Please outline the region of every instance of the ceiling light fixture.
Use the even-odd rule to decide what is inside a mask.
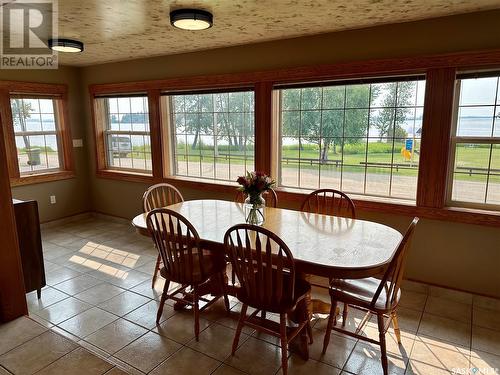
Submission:
[[[55,51],[60,52],[67,52],[71,53],[82,52],[84,49],[84,45],[82,42],[72,39],[58,38],[56,39],[49,39],[48,44],[49,48]]]
[[[173,26],[180,29],[187,30],[202,30],[210,28],[213,24],[213,16],[210,12],[202,10],[196,9],[178,9],[170,12],[170,21]]]

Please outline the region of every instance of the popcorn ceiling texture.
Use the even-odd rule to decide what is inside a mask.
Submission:
[[[180,1],[142,0],[59,0],[59,36],[79,39],[85,43],[85,51],[81,54],[60,54],[60,64],[81,66],[153,56],[174,54],[199,50],[302,36],[343,30],[360,28],[383,24],[397,23],[490,9],[500,8],[500,0],[287,0],[228,0]],[[174,29],[169,22],[169,10],[181,7],[194,7],[210,10],[214,15],[214,27],[206,31],[193,32]]]

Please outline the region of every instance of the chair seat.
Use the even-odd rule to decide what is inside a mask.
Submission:
[[[199,255],[196,253],[193,254],[193,265],[192,263],[193,271],[188,273],[187,269],[179,275],[171,273],[164,267],[161,268],[160,273],[161,277],[168,278],[170,281],[182,284],[199,284],[208,280],[208,278],[224,270],[226,263],[223,256],[216,254],[204,249],[203,258],[203,265],[204,275],[202,275],[200,266]]]
[[[311,290],[311,285],[305,280],[298,278],[295,279],[294,294],[294,300],[282,300],[280,304],[274,303],[271,299],[270,303],[263,303],[255,298],[247,295],[244,289],[240,288],[237,293],[237,298],[242,302],[256,309],[262,310],[275,313],[282,313],[289,312],[295,309],[299,301],[301,301]],[[283,278],[284,290],[286,290],[290,282],[290,277],[284,273]],[[255,290],[260,290],[259,286],[256,286]],[[277,277],[273,272],[273,278]],[[259,279],[257,272],[256,279]]]
[[[390,284],[386,283],[386,288],[381,292],[374,306],[371,303],[382,280],[372,277],[371,278],[357,279],[333,279],[330,285],[330,292],[332,299],[337,301],[355,305],[372,310],[374,309],[381,312],[386,312],[398,304],[401,293],[399,289],[396,295],[396,300],[392,303],[387,304],[387,292]]]

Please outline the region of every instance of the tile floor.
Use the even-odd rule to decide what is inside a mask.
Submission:
[[[221,301],[202,313],[200,341],[194,339],[192,313],[188,311],[174,312],[171,303],[165,307],[160,326],[155,324],[157,305],[163,285],[161,280],[151,289],[151,279],[156,253],[149,239],[136,234],[129,224],[99,217],[85,219],[43,230],[43,242],[48,286],[43,290],[41,300],[37,300],[35,292],[28,295],[30,317],[10,323],[16,333],[4,334],[7,325],[0,326],[0,374],[23,374],[27,373],[66,374],[82,371],[86,374],[120,374],[122,370],[131,374],[260,374],[280,374],[280,352],[275,338],[246,329],[234,358],[230,354],[240,304],[231,298],[231,315],[226,314]],[[500,366],[500,300],[409,282],[405,282],[399,311],[403,340],[399,347],[392,332],[387,335],[391,374],[498,374]],[[379,347],[334,333],[326,355],[320,354],[326,321],[317,316],[314,323],[314,343],[310,347],[310,360],[305,362],[292,353],[289,357],[289,374],[382,374]],[[364,335],[378,337],[375,323],[371,322],[364,328]],[[351,327],[362,318],[354,310],[349,313],[347,325]]]

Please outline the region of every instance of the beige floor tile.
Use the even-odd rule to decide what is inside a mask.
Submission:
[[[212,375],[242,375],[247,374],[233,367],[229,366],[225,364],[223,364],[217,368],[216,371],[213,372]]]
[[[165,281],[163,278],[159,277],[156,281],[154,289],[151,286],[151,280],[147,280],[130,289],[132,291],[152,299],[158,300],[158,302],[161,298]]]
[[[0,354],[2,354],[44,333],[48,329],[26,317],[21,317],[13,321],[6,323],[0,325]]]
[[[57,375],[61,374],[82,375],[100,375],[111,369],[113,365],[101,359],[95,355],[82,348],[78,348],[41,370],[38,374],[43,375]]]
[[[152,300],[148,298],[143,296],[129,291],[124,292],[98,305],[102,309],[115,314],[115,315],[122,316],[143,305]]]
[[[429,285],[422,283],[409,280],[403,280],[401,285],[401,289],[404,291],[416,292],[426,294],[430,293],[429,292]]]
[[[349,338],[343,335],[342,336],[332,332],[327,352],[323,355],[322,353],[325,331],[313,328],[313,344],[309,346],[309,354],[311,359],[317,360],[338,368],[342,368],[345,364],[356,344],[356,340],[352,338]]]
[[[435,315],[424,313],[418,332],[419,335],[423,335],[435,338],[462,346],[467,347],[470,345],[471,333],[471,324],[464,323],[448,319]]]
[[[48,331],[41,335],[6,353],[0,356],[0,364],[10,371],[16,374],[31,374],[43,368],[76,348],[76,344],[69,340],[52,332]]]
[[[383,373],[380,350],[369,344],[364,342],[358,342],[347,362],[343,370],[360,375],[382,375]],[[400,357],[400,356],[390,353],[387,354],[388,360],[389,375],[404,374],[406,368],[407,360]]]
[[[473,312],[473,324],[481,327],[495,330],[500,331],[500,313],[496,311],[492,310],[484,309],[478,307],[474,307]]]
[[[42,318],[36,314],[31,312],[30,314],[29,312],[29,318],[46,328],[53,328],[54,326],[54,324]]]
[[[94,307],[79,314],[59,324],[59,327],[78,337],[83,338],[89,335],[110,323],[119,318],[118,317],[101,309]]]
[[[240,315],[241,303],[236,303],[231,309],[229,314],[225,314],[215,321],[218,323],[225,326],[229,328],[236,329],[238,324],[238,322]],[[244,326],[242,332],[249,335],[254,334],[255,330],[247,326]],[[247,315],[251,314],[254,310],[249,307],[247,311]]]
[[[112,356],[108,353],[99,348],[92,344],[82,339],[83,340],[77,341],[78,345],[79,345],[87,350],[92,353],[102,358],[103,358],[107,359]]]
[[[51,243],[43,242],[43,253],[44,259],[50,261],[58,258],[62,256],[74,253],[74,249],[69,249],[65,247],[59,246]]]
[[[385,335],[386,343],[386,349],[388,353],[394,354],[404,359],[408,359],[416,338],[415,333],[407,332],[401,332],[401,343],[398,343],[395,333],[391,326]],[[362,330],[362,334],[365,336],[378,341],[379,339],[379,334],[378,327],[376,323],[369,322]],[[371,345],[378,349],[378,345],[374,344],[369,344]]]
[[[77,343],[81,340],[80,338],[68,332],[57,326],[53,326],[50,330],[60,335]]]
[[[417,368],[422,367],[416,364],[426,364],[435,368],[442,368],[447,369],[450,374],[453,368],[469,368],[469,362],[470,350],[467,348],[444,342],[439,340],[421,336],[418,336],[416,340],[410,355],[413,365]]]
[[[115,357],[129,364],[142,371],[147,373],[157,366],[168,357],[181,348],[181,345],[167,338],[153,332],[149,332],[114,354]]]
[[[128,320],[139,325],[148,329],[152,329],[156,327],[156,317],[159,305],[159,302],[155,300],[151,300],[149,302],[132,311],[124,316],[122,317]],[[176,313],[172,306],[165,304],[163,310],[162,315],[160,319],[160,324],[172,316]]]
[[[147,330],[135,324],[123,319],[119,319],[98,330],[84,339],[86,341],[111,354],[115,353],[130,343],[146,333],[147,333]]]
[[[472,315],[472,304],[465,304],[440,297],[429,296],[427,300],[425,308],[425,312],[443,317],[450,319],[455,320],[466,323],[470,323]]]
[[[480,369],[479,374],[495,374],[495,369],[497,369],[496,374],[500,373],[500,356],[495,355],[485,352],[473,349],[471,353],[471,367]]]
[[[410,291],[402,290],[401,293],[401,298],[399,304],[400,306],[420,311],[424,310],[426,300],[427,298],[427,294],[419,293]]]
[[[310,359],[306,361],[296,355],[292,354],[288,360],[288,374],[293,375],[310,375],[312,374],[317,375],[340,375],[341,370],[321,362]],[[282,375],[283,373],[281,367],[277,374],[278,375]]]
[[[155,328],[152,330],[164,336],[182,344],[185,344],[195,337],[194,330],[194,314],[190,311],[183,312],[178,312]],[[209,326],[210,322],[200,317],[200,332]]]
[[[57,284],[76,277],[81,275],[82,274],[76,271],[65,267],[62,267],[46,274],[46,279],[47,285],[53,286],[57,285]]]
[[[41,290],[41,297],[39,300],[37,297],[36,291],[28,293],[26,296],[29,312],[36,312],[53,304],[69,297],[69,295],[49,286],[46,287]]]
[[[128,373],[124,371],[117,367],[112,368],[112,369],[105,373],[105,375],[129,375]]]
[[[118,286],[125,289],[130,289],[146,281],[151,282],[151,277],[141,272],[133,270],[130,270],[122,274],[117,277],[113,277],[108,280],[111,284]]]
[[[117,295],[122,294],[125,290],[121,288],[115,286],[108,283],[102,283],[73,296],[85,302],[92,304],[97,305],[110,299]]]
[[[46,320],[54,324],[58,324],[78,314],[91,308],[92,306],[73,297],[68,297],[70,298],[65,299],[37,312],[37,315]]]
[[[494,310],[500,312],[500,299],[497,299],[475,295],[474,295],[473,299],[473,303],[474,307],[479,307],[485,309]]]
[[[106,359],[109,361],[113,364],[114,364],[119,368],[126,373],[130,375],[141,375],[145,374],[143,372],[128,364],[115,357],[111,356]]]
[[[420,362],[410,359],[409,364],[408,362],[407,369],[405,375],[451,375],[450,369],[437,367],[433,365],[426,363]],[[468,371],[468,367],[462,370],[464,371]]]
[[[203,353],[221,361],[224,361],[231,353],[233,340],[236,331],[216,323],[208,327],[200,333],[199,340],[193,339],[189,342],[185,344],[193,349]],[[239,342],[239,347],[247,340],[249,336],[245,334],[241,334]]]
[[[258,339],[250,337],[239,347],[234,356],[229,356],[225,361],[226,364],[253,375],[275,374],[279,368],[281,363],[281,350],[279,347]]]
[[[465,292],[433,286],[429,286],[429,296],[436,297],[457,302],[471,305],[473,298],[473,294]]]
[[[416,333],[420,324],[421,319],[423,314],[421,311],[414,310],[403,307],[398,307],[397,312],[398,320],[401,331],[408,332]]]
[[[472,331],[472,350],[478,350],[500,356],[500,331],[496,331],[480,327],[473,326]]]
[[[6,369],[1,366],[0,367],[0,375],[11,375],[11,373],[6,370]]]
[[[201,353],[195,351],[187,347],[185,347],[171,356],[151,372],[152,375],[188,375],[192,374],[201,375],[209,375],[222,363]]]
[[[71,295],[74,295],[84,291],[101,283],[102,281],[92,277],[88,275],[82,275],[77,277],[63,282],[56,285],[55,288],[64,292]]]

